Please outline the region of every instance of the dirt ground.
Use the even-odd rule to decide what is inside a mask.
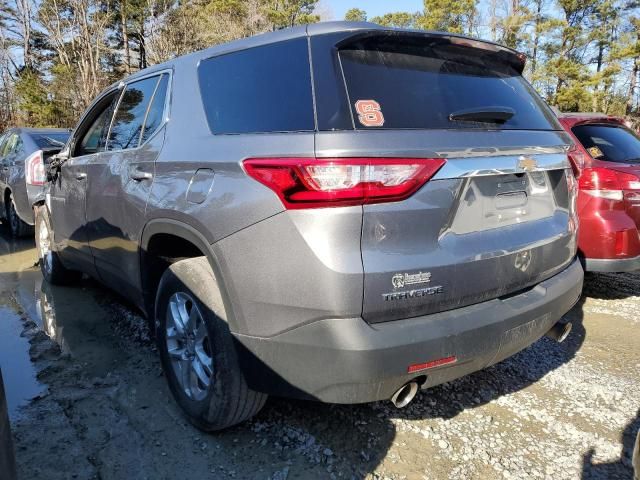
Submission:
[[[220,434],[203,434],[186,422],[170,395],[153,344],[149,339],[143,318],[114,295],[88,279],[70,289],[43,285],[31,241],[11,242],[4,233],[0,238],[0,364],[6,379],[20,479],[30,479],[207,479],[211,478],[290,479],[298,478],[395,479],[533,478],[556,479],[631,479],[631,447],[640,422],[640,275],[590,275],[586,281],[585,297],[569,314],[575,330],[563,345],[544,338],[514,357],[491,368],[421,393],[409,407],[398,411],[388,402],[356,406],[337,406],[272,398],[256,419]]]

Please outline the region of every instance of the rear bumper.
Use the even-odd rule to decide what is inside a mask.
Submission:
[[[614,273],[625,272],[631,272],[640,270],[640,256],[621,259],[606,259],[586,258],[584,259],[585,271],[598,272],[610,272]]]
[[[257,390],[276,395],[317,400],[334,403],[358,403],[389,399],[398,388],[413,378],[427,376],[422,388],[433,386],[465,375],[502,360],[525,348],[542,336],[577,302],[582,289],[583,271],[579,261],[574,261],[567,269],[523,293],[503,299],[497,299],[450,311],[408,319],[370,325],[360,318],[327,319],[298,327],[270,338],[263,338],[234,334],[241,365],[250,386]],[[457,363],[412,374],[407,373],[407,366],[447,357],[456,355]]]

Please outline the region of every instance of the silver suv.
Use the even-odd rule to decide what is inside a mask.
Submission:
[[[268,394],[339,403],[353,403],[392,399],[398,407],[409,403],[419,387],[424,389],[486,367],[520,351],[547,332],[566,333],[568,327],[554,327],[580,296],[584,272],[576,259],[575,183],[566,154],[570,141],[551,112],[522,77],[524,58],[512,50],[490,43],[444,33],[392,30],[365,23],[324,23],[275,32],[219,46],[146,69],[105,90],[82,117],[68,145],[55,159],[49,194],[38,210],[36,233],[43,274],[50,282],[62,284],[85,272],[134,302],[151,319],[170,389],[190,420],[204,430],[217,430],[245,420],[260,410]]]

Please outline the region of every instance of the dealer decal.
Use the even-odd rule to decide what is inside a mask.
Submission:
[[[604,155],[600,148],[596,146],[593,146],[587,149],[590,155],[595,159],[596,159],[603,156]]]
[[[355,108],[358,115],[358,120],[363,126],[370,127],[380,127],[384,125],[384,117],[379,103],[374,100],[358,100],[355,104]]]

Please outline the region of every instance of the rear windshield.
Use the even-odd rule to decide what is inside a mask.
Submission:
[[[62,133],[57,132],[55,133],[38,134],[31,136],[39,149],[56,148],[62,148],[66,143],[71,133],[66,132]]]
[[[265,46],[257,47],[204,60],[198,70],[202,98],[210,129],[216,134],[262,133],[271,132],[309,131],[315,130],[308,46],[306,37]]]
[[[471,49],[440,42],[427,43],[424,39],[373,37],[341,49],[339,53],[356,128],[429,129],[489,128],[511,129],[549,130],[558,128],[550,112],[519,73],[504,61],[490,60]],[[509,119],[489,115],[479,121],[477,114],[488,110],[508,112]],[[459,118],[463,113],[468,113],[463,122]]]
[[[630,130],[620,125],[590,124],[592,125],[581,125],[573,127],[572,131],[580,142],[594,159],[613,162],[624,163],[640,163],[640,138]]]

